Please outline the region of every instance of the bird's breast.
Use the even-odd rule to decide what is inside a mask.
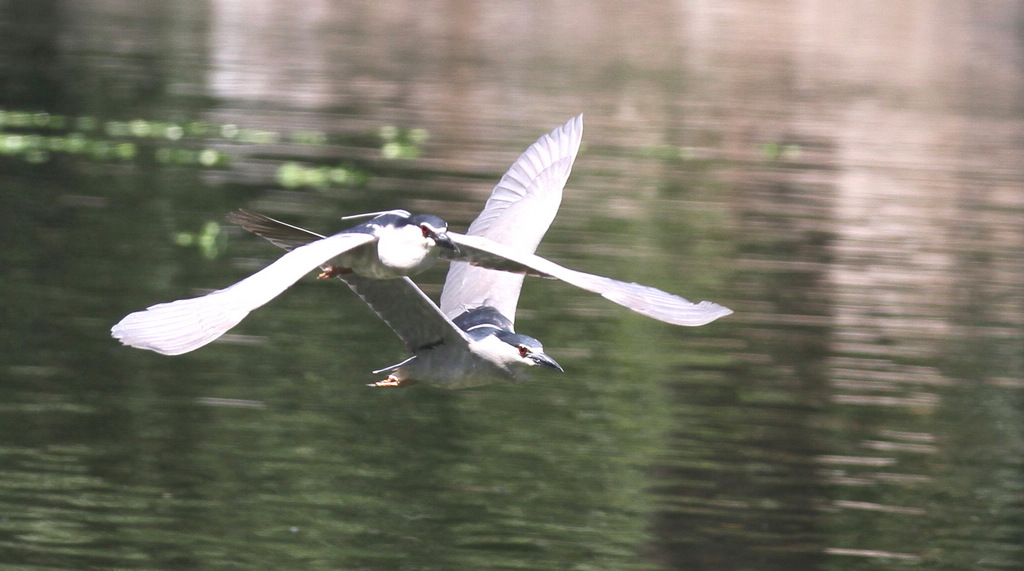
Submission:
[[[465,348],[443,344],[416,352],[416,359],[407,365],[400,368],[397,372],[400,377],[413,379],[431,385],[453,389],[480,386],[498,382],[519,380],[516,375],[504,365],[482,357],[476,352]]]
[[[396,231],[381,237],[377,242],[377,258],[379,266],[376,270],[382,275],[370,277],[387,278],[414,275],[429,269],[433,265],[437,258],[432,252],[434,245],[432,240],[424,237],[418,229],[413,228],[412,231]]]
[[[390,279],[417,274],[430,268],[437,258],[430,255],[430,249],[424,247],[422,238],[419,243],[409,240],[383,239],[355,248],[337,258],[330,263],[350,269],[359,275],[373,279]]]

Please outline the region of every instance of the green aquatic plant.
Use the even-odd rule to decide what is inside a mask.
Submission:
[[[180,246],[187,247],[196,247],[202,256],[211,260],[218,258],[224,250],[226,246],[226,237],[218,223],[213,221],[208,221],[203,226],[200,231],[194,233],[188,232],[179,232],[174,235],[174,242]]]
[[[288,133],[242,126],[232,123],[219,124],[201,120],[185,121],[164,121],[141,118],[104,120],[91,115],[69,116],[37,111],[0,109],[0,155],[32,164],[46,163],[58,155],[77,155],[97,162],[122,162],[147,161],[166,166],[190,166],[202,169],[225,169],[255,153],[253,147],[283,145],[301,152],[302,148],[327,146],[332,143],[331,136],[324,131],[305,129]],[[286,160],[275,171],[276,182],[286,188],[356,188],[365,185],[371,174],[348,161],[340,164],[311,164],[296,160]],[[371,134],[385,160],[406,160],[418,158],[428,135],[426,129],[385,126]]]

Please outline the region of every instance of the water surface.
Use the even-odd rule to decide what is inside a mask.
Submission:
[[[545,4],[266,2],[122,3],[0,3],[0,152],[3,321],[0,338],[0,561],[12,568],[607,569],[1011,569],[1021,567],[1024,350],[1024,171],[1019,22],[1024,15],[1015,4],[936,8],[899,2],[870,10],[815,2],[783,6],[772,3]],[[246,207],[325,234],[342,227],[341,215],[392,208],[439,213],[464,231],[505,169],[530,142],[582,111],[585,138],[558,217],[539,252],[565,265],[725,304],[736,314],[694,330],[654,322],[562,284],[529,279],[521,299],[516,328],[540,339],[567,373],[537,372],[529,382],[462,391],[366,389],[372,370],[403,358],[400,342],[346,288],[309,278],[246,320],[223,341],[175,359],[120,347],[107,332],[126,312],[232,284],[275,258],[277,249],[222,222],[227,211]],[[445,276],[441,267],[416,280],[435,297]]]

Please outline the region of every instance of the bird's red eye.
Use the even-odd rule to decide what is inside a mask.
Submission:
[[[525,357],[528,353],[528,349],[524,346],[520,345],[522,346],[518,346],[519,353],[521,357]]]
[[[431,233],[427,226],[422,224],[421,228],[422,234],[424,238],[429,237]]]

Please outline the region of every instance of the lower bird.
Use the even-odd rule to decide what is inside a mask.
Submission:
[[[265,269],[232,286],[201,297],[160,304],[126,317],[112,329],[112,335],[127,345],[173,355],[191,351],[221,336],[252,310],[269,301],[316,266],[322,269],[321,277],[339,277],[397,333],[413,356],[379,372],[389,372],[388,377],[372,386],[401,386],[421,382],[454,388],[521,379],[533,365],[562,370],[536,339],[514,332],[514,318],[525,274],[558,279],[595,293],[639,313],[676,325],[700,326],[733,312],[708,300],[696,304],[658,289],[567,269],[533,253],[558,211],[563,190],[582,138],[582,115],[539,139],[522,154],[498,183],[484,208],[465,235],[451,232],[440,218],[394,211],[370,221],[380,228],[346,231],[328,238],[255,213],[240,211],[229,219],[290,252]],[[439,258],[452,260],[439,307],[408,278]],[[343,259],[355,248],[368,249],[359,263]],[[397,244],[399,235],[406,243],[387,255],[382,252]],[[376,254],[365,245],[376,243]]]

